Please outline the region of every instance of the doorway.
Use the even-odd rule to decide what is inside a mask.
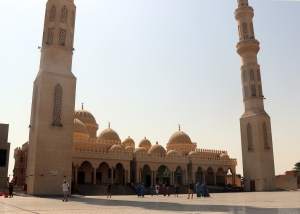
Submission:
[[[250,191],[253,192],[255,191],[255,181],[250,181]]]

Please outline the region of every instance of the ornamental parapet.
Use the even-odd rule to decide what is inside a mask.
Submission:
[[[109,151],[105,149],[89,147],[79,147],[73,146],[72,153],[74,158],[75,157],[81,157],[100,158],[117,159],[121,159],[132,160],[133,156],[133,154],[132,152],[120,151]]]
[[[170,157],[164,156],[166,157],[153,156],[147,155],[149,156],[135,156],[135,160],[138,161],[150,162],[167,163],[184,163],[188,164],[189,163],[189,159],[185,156],[178,157],[174,158],[175,157]]]
[[[195,157],[191,158],[191,162],[195,164],[203,164],[203,163],[207,164],[211,164],[226,165],[237,165],[237,160],[232,158],[233,159],[225,158],[221,158],[200,156],[201,157]]]
[[[238,54],[240,55],[244,53],[245,52],[250,52],[248,51],[258,53],[260,49],[259,44],[260,44],[258,40],[250,38],[251,39],[244,40],[240,42],[238,42],[236,46]]]
[[[245,7],[240,7],[235,10],[234,15],[235,13],[235,17],[237,20],[239,16],[244,15],[248,15],[252,17],[253,19],[254,13],[254,9],[250,6],[243,6]]]
[[[196,149],[195,151],[199,153],[214,153],[218,154],[223,153],[227,153],[227,151],[223,150],[218,150],[204,149]]]

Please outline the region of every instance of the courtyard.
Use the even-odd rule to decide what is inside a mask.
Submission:
[[[117,214],[146,213],[180,213],[184,214],[221,213],[233,213],[242,214],[246,213],[265,214],[300,214],[300,191],[281,191],[279,192],[262,192],[224,193],[212,194],[210,198],[201,198],[187,199],[187,195],[179,195],[179,197],[169,196],[152,196],[146,195],[145,198],[137,198],[137,196],[112,196],[112,198],[107,198],[104,196],[91,196],[87,197],[79,196],[72,196],[68,202],[62,202],[61,198],[57,197],[49,198],[26,196],[15,196],[12,198],[0,198],[0,213],[12,213],[16,214],[27,213],[90,213]]]

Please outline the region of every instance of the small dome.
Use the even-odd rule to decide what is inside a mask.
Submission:
[[[194,157],[198,157],[198,153],[195,151],[190,151],[188,154],[189,156]]]
[[[135,148],[132,146],[128,146],[125,148],[126,152],[134,152]]]
[[[178,155],[178,152],[175,150],[171,150],[167,152],[167,156],[173,156]]]
[[[220,156],[220,158],[225,159],[230,159],[230,158],[227,153],[222,153]]]
[[[171,135],[171,137],[170,137],[168,142],[169,146],[171,144],[192,144],[190,137],[185,133],[184,132],[179,130],[180,131],[178,131]]]
[[[120,141],[119,135],[112,129],[110,127],[104,130],[99,134],[98,138],[101,142],[102,139],[103,141],[107,140],[111,140]]]
[[[133,139],[131,138],[130,137],[130,136],[124,140],[123,143],[123,144],[125,148],[129,146],[135,147],[135,143]]]
[[[134,153],[147,153],[147,150],[146,149],[142,147],[139,147],[135,149]]]
[[[148,152],[150,154],[157,153],[162,154],[166,154],[166,152],[165,148],[160,145],[157,143],[151,147]]]
[[[141,147],[146,148],[144,149],[149,150],[151,147],[152,146],[150,141],[147,139],[146,140],[146,136],[145,138],[141,140],[138,146]]]
[[[76,119],[77,119],[84,123],[97,125],[96,121],[94,117],[89,111],[83,109],[75,111],[74,115]]]
[[[123,148],[119,145],[114,145],[108,150],[111,152],[122,152],[123,150]]]
[[[89,136],[86,126],[79,120],[78,119],[74,119],[74,129],[73,136],[76,137],[84,137],[88,138]]]

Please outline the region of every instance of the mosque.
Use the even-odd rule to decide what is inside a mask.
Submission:
[[[191,180],[199,182],[206,182],[210,185],[228,185],[227,175],[230,170],[232,175],[231,184],[236,185],[236,170],[237,160],[229,156],[226,151],[216,150],[200,149],[180,127],[171,135],[165,148],[156,142],[151,142],[146,137],[137,144],[131,137],[121,140],[117,132],[110,125],[97,136],[98,125],[93,115],[83,107],[75,111],[76,78],[72,72],[73,41],[74,39],[76,7],[73,0],[47,0],[41,51],[40,68],[34,82],[30,123],[29,142],[14,150],[15,164],[13,182],[18,185],[25,182],[28,186],[27,193],[34,195],[52,195],[61,194],[61,182],[66,179],[68,183],[83,184],[105,184],[110,182],[114,184],[142,183],[146,185],[167,183],[169,186],[178,183],[185,185]],[[238,0],[238,7],[235,12],[235,17],[238,22],[239,40],[236,50],[242,59],[241,76],[245,111],[240,120],[244,175],[244,187],[246,191],[258,191],[275,190],[275,176],[270,117],[264,110],[260,68],[257,62],[257,54],[259,50],[259,42],[255,39],[252,19],[254,15],[252,7],[248,5],[248,0]]]

